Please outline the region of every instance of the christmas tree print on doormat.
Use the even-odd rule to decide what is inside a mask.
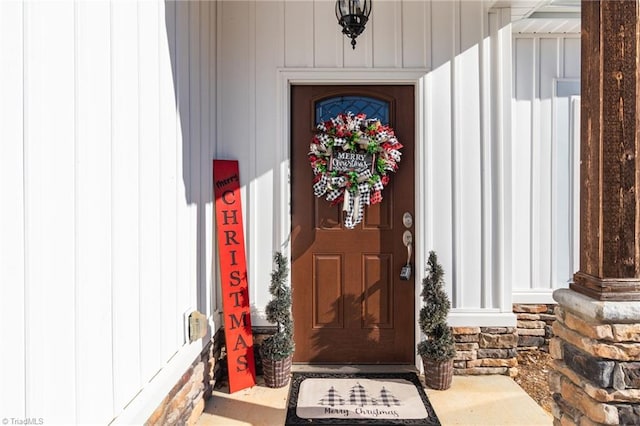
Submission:
[[[357,373],[347,374],[325,373],[294,373],[291,384],[286,422],[286,425],[310,424],[355,425],[361,424],[374,425],[441,425],[416,374],[412,373]]]

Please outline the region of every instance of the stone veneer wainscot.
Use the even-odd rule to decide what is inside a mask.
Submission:
[[[554,360],[549,378],[550,389],[553,394],[553,405],[554,425],[636,425],[640,423],[640,302],[616,302],[598,301],[570,290],[563,290],[554,292],[554,298],[558,303],[557,320],[553,327],[555,335],[550,344],[550,352]]]
[[[533,351],[537,350],[548,351],[550,339],[553,335],[552,325],[555,320],[554,309],[556,304],[513,304],[513,311],[517,316],[517,327],[453,327],[453,331],[457,354],[454,360],[454,375],[489,375],[494,374],[516,376],[518,372],[517,367],[517,351]]]

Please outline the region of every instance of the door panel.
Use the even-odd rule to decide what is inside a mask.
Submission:
[[[343,320],[344,316],[343,305],[334,305],[335,301],[340,299],[344,287],[342,279],[342,272],[343,266],[342,256],[338,255],[317,254],[313,256],[314,261],[312,282],[313,290],[313,309],[314,315],[313,328],[343,328],[344,324]]]
[[[392,272],[392,257],[387,254],[363,254],[363,285],[364,297],[363,299],[364,317],[363,328],[392,328],[394,319],[393,310],[393,292],[392,285],[393,281]]]
[[[414,333],[415,319],[415,280],[401,281],[398,276],[407,259],[407,249],[401,240],[405,228],[401,220],[404,212],[414,213],[414,86],[292,86],[291,93],[292,255],[293,314],[295,322],[296,362],[349,364],[384,363],[413,363],[415,351]],[[312,187],[313,175],[307,156],[315,127],[315,114],[322,110],[318,102],[342,95],[347,96],[369,96],[389,104],[389,123],[403,147],[399,170],[391,175],[391,180],[383,191],[383,202],[365,208],[364,220],[353,229],[343,227],[341,206],[332,206],[324,198],[315,198]],[[350,110],[356,114],[362,111]]]

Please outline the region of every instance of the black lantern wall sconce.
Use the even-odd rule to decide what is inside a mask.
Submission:
[[[353,49],[355,49],[356,41],[355,39],[363,32],[371,11],[371,0],[336,0],[335,11],[339,23],[343,28],[342,33],[351,38],[351,44]]]

